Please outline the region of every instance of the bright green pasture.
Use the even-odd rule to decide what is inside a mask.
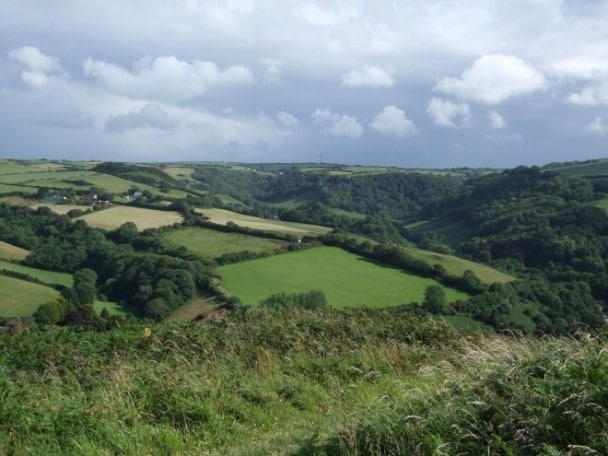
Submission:
[[[0,259],[9,260],[23,260],[29,253],[29,251],[8,243],[0,241]]]
[[[19,173],[25,173],[33,171],[29,166],[19,163],[11,161],[0,160],[0,175],[14,174]]]
[[[225,225],[229,222],[233,222],[240,226],[265,231],[286,234],[291,234],[295,236],[316,235],[324,234],[330,231],[331,228],[315,225],[300,223],[288,222],[279,220],[267,219],[238,213],[222,209],[212,208],[214,209],[199,209],[197,212],[207,216],[211,222],[216,224]]]
[[[26,274],[39,280],[46,283],[53,284],[63,285],[68,287],[72,286],[72,275],[68,273],[49,271],[30,267],[12,263],[6,261],[0,260],[0,270],[6,270]]]
[[[601,199],[594,202],[595,205],[603,209],[608,212],[608,197]]]
[[[41,170],[31,167],[29,172],[27,172],[2,176],[0,180],[4,183],[11,184],[24,184],[36,186],[57,187],[55,188],[74,186],[74,184],[63,182],[64,179],[73,180],[88,180],[88,177],[96,173],[89,171],[63,171],[65,170],[55,171]]]
[[[6,276],[0,274],[0,316],[5,317],[19,317],[32,315],[43,302],[56,298],[60,292],[46,286]]]
[[[217,268],[225,288],[231,293],[241,299],[243,303],[254,305],[271,294],[281,292],[302,292],[318,289],[324,292],[330,305],[338,307],[358,306],[381,307],[393,306],[423,300],[425,288],[438,282],[432,279],[424,278],[393,268],[383,266],[335,247],[318,247],[224,266]],[[445,287],[448,300],[467,299],[467,294]]]
[[[216,258],[224,254],[244,251],[248,251],[257,253],[266,252],[270,252],[279,249],[284,243],[278,240],[268,239],[237,233],[226,233],[210,229],[198,227],[186,227],[169,231],[163,234],[163,238],[169,245],[176,246],[183,246],[197,255],[207,258]]]
[[[406,248],[407,253],[413,257],[424,261],[432,265],[439,264],[445,268],[448,273],[458,276],[462,276],[465,270],[469,269],[474,272],[477,277],[484,283],[488,284],[496,282],[503,283],[515,280],[514,277],[485,265],[464,259],[458,257],[425,250],[412,248]]]
[[[168,211],[164,211],[128,206],[119,206],[117,205],[110,208],[98,211],[95,211],[78,218],[85,221],[90,226],[107,230],[113,230],[127,222],[133,222],[140,231],[149,228],[156,228],[182,222],[183,218],[178,212]]]

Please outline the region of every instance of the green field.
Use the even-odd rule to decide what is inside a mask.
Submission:
[[[72,275],[68,273],[49,271],[30,267],[12,263],[6,261],[0,260],[0,270],[6,270],[26,274],[48,284],[56,284],[69,287],[72,286]]]
[[[59,293],[57,290],[38,284],[6,276],[0,274],[0,317],[19,317],[32,315],[43,302],[56,298]]]
[[[0,241],[0,259],[7,260],[23,260],[29,253],[29,251],[8,243]]]
[[[295,236],[315,236],[329,232],[332,228],[315,225],[300,223],[288,222],[279,220],[267,219],[242,214],[222,209],[212,208],[214,209],[198,209],[197,212],[207,216],[212,223],[221,225],[225,225],[229,222],[233,222],[239,226],[246,227],[263,231],[294,235]]]
[[[0,194],[8,194],[16,192],[31,194],[37,193],[37,188],[33,187],[29,187],[18,185],[11,185],[0,183]],[[0,176],[1,180],[4,176]]]
[[[458,276],[462,276],[465,270],[469,269],[474,272],[477,277],[484,283],[489,284],[496,282],[503,283],[515,280],[514,277],[485,265],[464,259],[458,257],[425,250],[412,248],[406,248],[407,253],[413,257],[424,261],[432,265],[439,264],[445,268],[448,273]]]
[[[376,264],[368,260],[335,247],[318,247],[309,249],[220,267],[218,271],[227,290],[241,299],[243,303],[254,305],[271,294],[279,292],[304,292],[313,289],[320,289],[325,293],[329,304],[338,307],[356,306],[385,307],[408,303],[413,301],[422,302],[425,288],[438,282],[428,278],[424,278],[396,269]],[[455,290],[446,288],[447,300],[466,299],[468,295]]]
[[[155,210],[130,206],[114,206],[110,208],[90,213],[78,218],[85,221],[90,226],[107,230],[113,230],[127,222],[133,222],[140,231],[149,228],[156,228],[182,222],[182,216],[176,212]]]
[[[565,176],[572,177],[593,176],[608,175],[608,159],[602,159],[588,163],[584,163],[574,164],[556,167],[550,167],[546,169],[555,172]]]
[[[257,253],[266,252],[271,252],[280,248],[284,245],[284,242],[276,240],[263,238],[237,233],[226,233],[210,229],[198,227],[185,227],[163,233],[162,237],[170,246],[183,246],[195,254],[205,258],[216,258],[224,254],[244,251],[248,251]]]

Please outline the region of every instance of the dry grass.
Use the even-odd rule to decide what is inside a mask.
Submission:
[[[150,228],[155,228],[181,223],[183,219],[181,215],[176,212],[155,210],[128,206],[115,206],[108,209],[93,212],[79,218],[83,220],[90,226],[107,230],[113,230],[127,222],[133,222],[139,230],[144,230]]]
[[[0,241],[0,259],[9,260],[23,260],[30,253],[29,251],[8,243]]]
[[[186,322],[194,320],[202,316],[206,316],[213,312],[216,308],[217,303],[214,298],[197,297],[193,299],[185,305],[171,314],[167,319],[169,322]]]
[[[299,236],[315,236],[328,233],[332,228],[316,225],[281,221],[261,218],[242,214],[222,209],[212,208],[214,209],[202,209],[196,211],[208,217],[211,222],[221,225],[225,225],[229,222],[233,222],[239,226],[246,227],[257,230]]]

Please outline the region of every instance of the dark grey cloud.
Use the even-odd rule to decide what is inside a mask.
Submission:
[[[171,120],[170,116],[162,106],[155,104],[147,104],[138,111],[110,117],[106,122],[106,128],[111,131],[120,132],[127,130],[141,128],[149,128],[161,130],[169,130],[175,127],[175,122]]]

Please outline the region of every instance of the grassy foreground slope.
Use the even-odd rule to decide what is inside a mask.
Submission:
[[[271,294],[281,292],[305,292],[315,289],[322,290],[326,295],[329,304],[336,307],[357,306],[385,307],[408,303],[414,301],[421,302],[424,296],[424,291],[427,286],[438,283],[432,279],[420,277],[397,269],[380,265],[336,247],[317,247],[309,249],[220,267],[218,271],[227,290],[241,299],[243,303],[254,305]],[[467,298],[466,294],[446,287],[446,293],[448,301]]]
[[[140,455],[145,454],[271,455],[375,455],[428,454],[575,455],[608,453],[608,343],[604,337],[537,340],[456,332],[449,327],[394,310],[330,309],[318,312],[271,312],[255,308],[203,326],[189,325],[126,326],[103,334],[56,327],[12,337],[0,337],[0,383],[3,401],[0,410],[0,454]]]

